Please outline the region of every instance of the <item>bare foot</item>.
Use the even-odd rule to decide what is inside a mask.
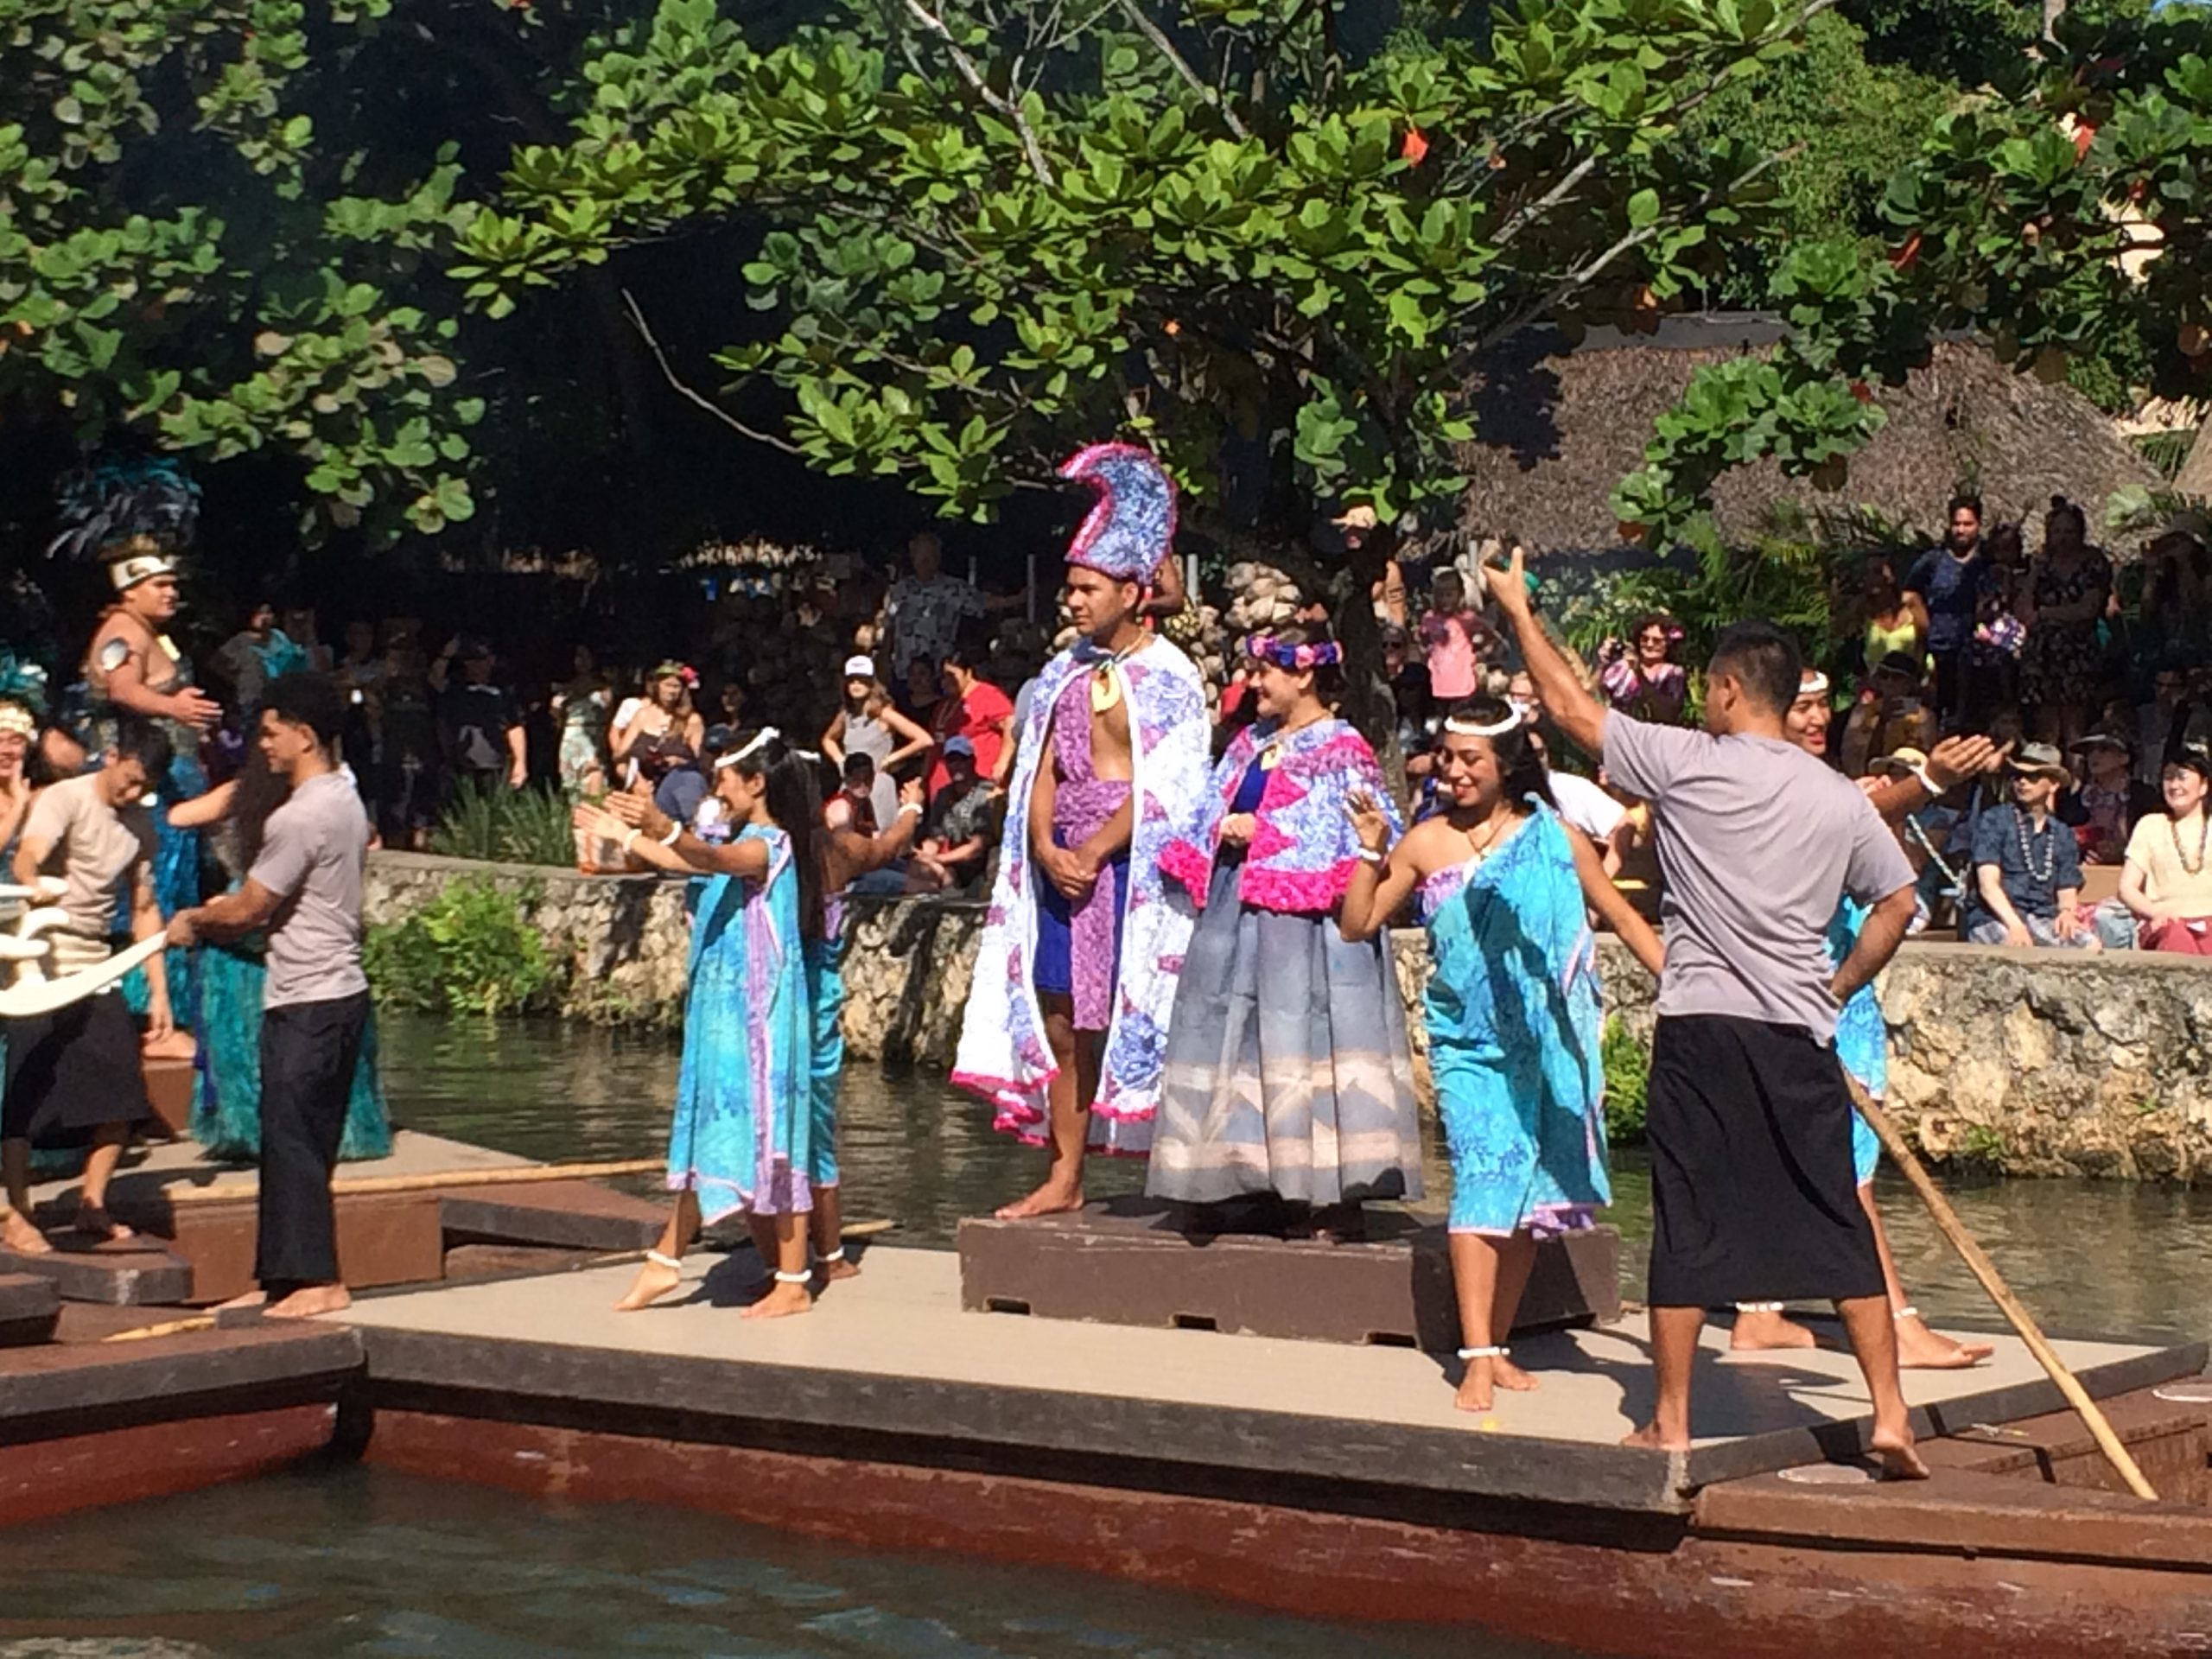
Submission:
[[[1469,1362],[1454,1400],[1456,1408],[1465,1411],[1485,1412],[1493,1408],[1495,1388],[1515,1392],[1534,1391],[1540,1386],[1537,1379],[1506,1357],[1478,1357]]]
[[[1930,1478],[1930,1471],[1916,1450],[1910,1431],[1888,1431],[1877,1427],[1870,1437],[1870,1453],[1880,1465],[1881,1478],[1885,1480],[1919,1480]]]
[[[1626,1446],[1669,1451],[1688,1452],[1691,1446],[1687,1435],[1679,1440],[1669,1440],[1664,1438],[1656,1422],[1643,1426],[1623,1439],[1620,1444]]]
[[[264,1317],[270,1319],[303,1319],[343,1311],[351,1306],[350,1293],[342,1283],[304,1285],[265,1307]]]
[[[1916,1314],[1896,1320],[1898,1363],[1901,1369],[1949,1370],[1971,1369],[1993,1354],[1993,1344],[1985,1342],[1961,1342],[1932,1331]]]
[[[78,1234],[108,1242],[128,1240],[137,1236],[132,1229],[114,1220],[104,1206],[89,1203],[79,1203],[73,1229]]]
[[[614,1311],[634,1311],[644,1308],[677,1288],[682,1281],[679,1269],[648,1261],[641,1266],[628,1291],[613,1306]]]
[[[822,1277],[825,1284],[860,1277],[861,1268],[849,1259],[842,1258],[836,1261],[822,1263],[820,1268]]]
[[[1732,1351],[1748,1351],[1815,1348],[1819,1344],[1814,1332],[1777,1312],[1751,1312],[1738,1310],[1732,1327],[1730,1344]]]
[[[54,1253],[54,1247],[41,1230],[22,1212],[10,1210],[0,1221],[0,1245],[17,1254],[29,1255],[41,1255]]]
[[[1007,1220],[1024,1219],[1079,1211],[1085,1201],[1081,1185],[1069,1185],[1049,1179],[1029,1195],[995,1211],[996,1218]]]
[[[760,1298],[741,1311],[740,1318],[749,1319],[763,1319],[792,1316],[810,1312],[815,1303],[812,1293],[805,1284],[772,1282]]]

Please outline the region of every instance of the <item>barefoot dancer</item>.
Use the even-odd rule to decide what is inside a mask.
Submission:
[[[858,1275],[859,1267],[847,1260],[842,1236],[842,1212],[836,1147],[837,1097],[845,1051],[841,1020],[847,995],[842,976],[848,888],[860,876],[887,867],[906,853],[922,817],[922,783],[916,779],[904,785],[890,824],[871,837],[849,829],[825,829],[823,845],[825,922],[823,938],[805,944],[805,972],[813,1033],[810,1075],[810,1168],[815,1203],[810,1226],[813,1255],[825,1283]]]
[[[1872,1129],[1856,1110],[1853,1117],[1853,1154],[1859,1199],[1872,1228],[1888,1299],[1897,1326],[1899,1363],[1903,1369],[1956,1370],[1972,1367],[1994,1352],[1993,1344],[1958,1342],[1929,1328],[1905,1294],[1872,1189],[1881,1149]],[[1896,783],[1881,785],[1872,798],[1887,823],[1940,797],[1948,788],[1987,768],[1999,757],[1986,738],[1955,738],[1937,745],[1935,753],[1924,759],[1910,749],[1900,753],[1916,764]],[[1838,1014],[1836,1053],[1846,1071],[1878,1103],[1886,1094],[1886,1023],[1872,982],[1861,987]],[[1730,1346],[1748,1351],[1813,1347],[1817,1342],[1813,1332],[1783,1316],[1783,1303],[1739,1303]],[[1830,715],[1828,679],[1815,669],[1805,669],[1786,724],[1789,738],[1815,757],[1825,757]],[[1866,921],[1866,908],[1847,896],[1831,925],[1827,939],[1830,963],[1839,965],[1848,957]]]
[[[616,1309],[639,1310],[679,1287],[682,1255],[702,1226],[741,1211],[773,1282],[743,1317],[765,1319],[805,1313],[812,1306],[806,1216],[814,1208],[811,1077],[814,1033],[804,969],[804,947],[824,938],[819,821],[822,803],[810,765],[767,727],[715,762],[713,788],[738,831],[726,844],[706,842],[640,795],[610,796],[611,811],[586,805],[575,810],[577,828],[613,839],[659,869],[710,875],[697,902],[690,946],[683,1057],[670,1142],[668,1186],[681,1194],[664,1234]]]
[[[1662,966],[1658,938],[1605,875],[1594,846],[1558,817],[1550,798],[1545,762],[1517,709],[1496,698],[1461,702],[1445,719],[1436,757],[1448,807],[1389,846],[1391,823],[1373,793],[1355,796],[1351,811],[1364,853],[1344,903],[1340,924],[1347,938],[1373,938],[1416,892],[1435,964],[1424,1003],[1436,1092],[1453,1173],[1449,1247],[1461,1317],[1463,1375],[1455,1403],[1463,1410],[1490,1410],[1495,1389],[1534,1389],[1536,1380],[1509,1360],[1505,1344],[1541,1239],[1588,1227],[1610,1197],[1602,1109],[1601,1016],[1595,947],[1585,906],[1593,907],[1655,975]]]
[[[1345,802],[1355,791],[1381,801],[1388,791],[1366,740],[1332,711],[1343,682],[1341,648],[1316,629],[1297,627],[1250,640],[1260,721],[1241,730],[1214,771],[1211,785],[1166,852],[1165,868],[1204,907],[1178,978],[1147,1192],[1184,1204],[1210,1205],[1272,1195],[1293,1205],[1292,1227],[1338,1239],[1360,1236],[1362,1202],[1421,1197],[1421,1132],[1402,995],[1389,953],[1367,936],[1342,935],[1332,915],[1362,862]]]
[[[264,930],[267,940],[259,1045],[260,1133],[256,1274],[269,1318],[305,1318],[349,1306],[337,1258],[331,1177],[343,1135],[371,1010],[361,962],[362,885],[370,829],[358,794],[336,759],[348,706],[327,677],[304,671],[280,676],[264,688],[257,741],[270,770],[291,785],[289,796],[263,824],[260,849],[237,890],[175,916],[168,930],[172,946],[238,938]]]
[[[1853,1190],[1850,1096],[1832,1045],[1836,1013],[1891,957],[1914,912],[1913,871],[1864,794],[1788,740],[1784,724],[1802,677],[1796,643],[1767,623],[1741,622],[1723,633],[1707,671],[1703,732],[1651,726],[1605,709],[1531,613],[1519,551],[1491,573],[1491,593],[1516,634],[1541,703],[1558,726],[1625,789],[1654,803],[1665,891],[1666,971],[1660,985],[1647,1111],[1652,1168],[1653,1239],[1649,1290],[1656,1395],[1653,1417],[1628,1443],[1670,1450],[1689,1448],[1691,1373],[1707,1306],[1745,1300],[1834,1299],[1865,1376],[1873,1408],[1872,1448],[1891,1476],[1923,1477],[1897,1375],[1896,1335],[1871,1228]],[[1840,969],[1830,969],[1824,934],[1844,893],[1872,907],[1858,944]]]
[[[1173,486],[1147,452],[1116,443],[1083,450],[1061,472],[1091,483],[1100,496],[1070,547],[1065,599],[1082,637],[1040,673],[1020,737],[1000,861],[952,1078],[994,1103],[997,1127],[1052,1150],[1048,1178],[1031,1195],[998,1212],[1007,1219],[1076,1210],[1083,1204],[1083,1162],[1088,1145],[1130,1154],[1147,1151],[1160,1090],[1166,1023],[1192,918],[1187,901],[1166,890],[1160,861],[1171,831],[1207,785],[1208,726],[1199,673],[1176,645],[1145,630],[1138,613],[1144,584],[1173,543]]]
[[[143,1078],[140,1035],[119,988],[82,998],[53,1013],[7,1022],[5,1107],[0,1116],[0,1152],[10,1209],[0,1226],[0,1243],[19,1253],[43,1255],[52,1249],[30,1220],[29,1164],[32,1144],[89,1145],[75,1227],[93,1239],[130,1236],[105,1211],[105,1192],[134,1126],[152,1116]],[[163,776],[171,760],[167,737],[146,721],[128,715],[115,721],[100,770],[50,785],[33,798],[15,855],[12,876],[22,887],[35,887],[43,868],[55,863],[67,890],[59,903],[67,919],[50,932],[49,972],[58,978],[111,957],[111,939],[126,924],[134,940],[160,934],[156,827],[141,803]],[[149,996],[148,1043],[164,1039],[173,1030],[164,956],[156,953],[144,966]]]

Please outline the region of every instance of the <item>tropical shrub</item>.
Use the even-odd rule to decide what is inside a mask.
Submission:
[[[1614,1147],[1641,1143],[1644,1137],[1650,1055],[1647,1044],[1637,1037],[1616,1016],[1607,1015],[1601,1033],[1601,1055],[1605,1086],[1604,1109],[1609,1145]]]
[[[540,894],[535,883],[505,888],[473,876],[451,882],[429,906],[397,923],[371,927],[365,944],[364,965],[377,1000],[385,1006],[408,1009],[498,1014],[523,1012],[550,1002],[557,987],[560,972],[527,917]]]
[[[431,837],[430,850],[442,855],[485,861],[572,868],[576,855],[570,803],[561,792],[538,785],[518,791],[464,779]]]

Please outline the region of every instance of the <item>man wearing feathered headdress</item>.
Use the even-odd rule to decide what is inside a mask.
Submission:
[[[1066,604],[1082,636],[1041,671],[1018,738],[1000,861],[957,1057],[953,1079],[995,1104],[997,1127],[1052,1152],[1046,1182],[999,1215],[1013,1219],[1075,1210],[1083,1203],[1083,1162],[1089,1147],[1133,1155],[1147,1152],[1159,1095],[1167,1020],[1193,914],[1187,898],[1166,889],[1160,859],[1174,824],[1208,781],[1209,728],[1200,673],[1180,649],[1141,626],[1145,588],[1172,545],[1175,520],[1174,486],[1153,455],[1133,445],[1104,443],[1082,450],[1060,469],[1098,493],[1067,554]]]

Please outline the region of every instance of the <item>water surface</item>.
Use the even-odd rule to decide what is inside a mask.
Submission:
[[[672,1659],[1572,1659],[1569,1654],[1459,1631],[1319,1624],[1101,1577],[931,1557],[855,1554],[710,1516],[646,1505],[567,1505],[368,1469],[276,1477],[0,1532],[0,1659],[330,1659],[355,1656],[470,1659],[573,1659],[632,1655]]]
[[[678,1060],[674,1039],[554,1022],[446,1022],[396,1018],[388,1021],[382,1059],[396,1116],[411,1126],[541,1159],[604,1160],[663,1153]],[[1964,1179],[1947,1173],[1940,1178],[1961,1217],[2025,1302],[2054,1334],[2194,1341],[2212,1329],[2212,1190],[2077,1179]],[[893,1217],[899,1245],[949,1246],[960,1217],[987,1212],[1035,1184],[1044,1155],[991,1131],[989,1109],[933,1073],[854,1063],[843,1079],[840,1145],[848,1217]],[[1910,1295],[1930,1319],[1989,1326],[1999,1319],[1907,1185],[1885,1168],[1876,1189]],[[1633,1149],[1615,1158],[1616,1203],[1605,1217],[1623,1230],[1627,1255],[1625,1294],[1640,1297],[1649,1226],[1648,1173]],[[1141,1190],[1141,1163],[1096,1158],[1086,1177],[1094,1197]],[[1450,1188],[1440,1138],[1432,1123],[1426,1168],[1430,1205],[1440,1207]]]

